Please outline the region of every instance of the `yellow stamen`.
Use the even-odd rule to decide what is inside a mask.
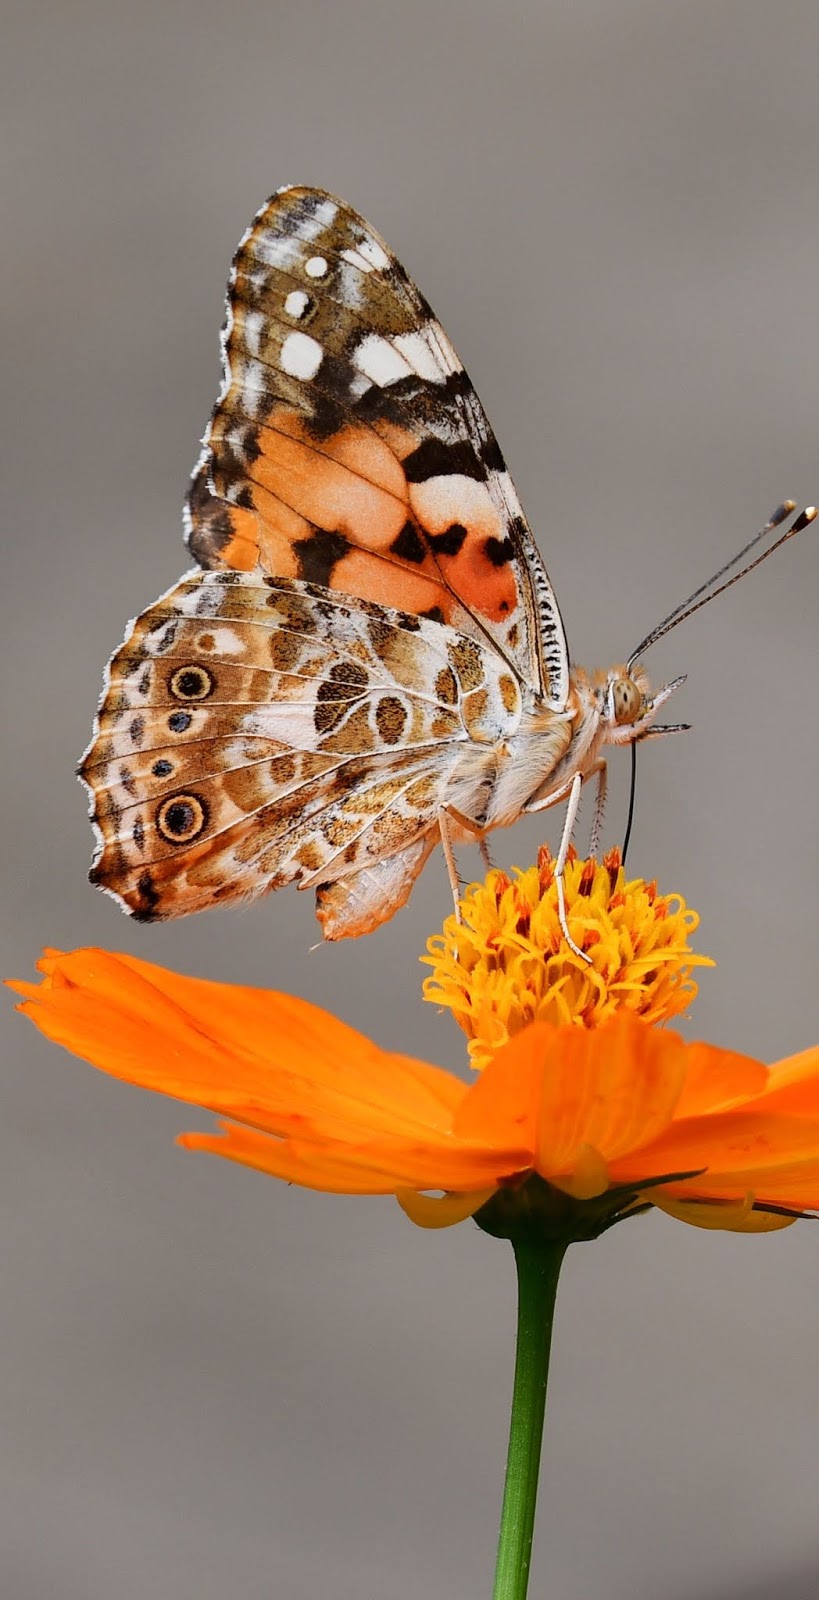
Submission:
[[[660,896],[654,881],[626,880],[618,850],[611,851],[602,862],[579,860],[571,851],[565,874],[567,920],[573,938],[592,961],[586,964],[568,947],[560,927],[553,857],[546,846],[539,853],[537,865],[510,878],[503,871],[491,870],[484,883],[471,885],[461,900],[462,922],[450,915],[441,934],[428,940],[428,954],[421,959],[434,969],[423,985],[425,999],[449,1008],[468,1037],[472,1067],[482,1069],[505,1041],[534,1020],[594,1027],[616,1012],[627,1011],[655,1024],[684,1012],[697,993],[691,969],[715,963],[692,951],[688,940],[700,921],[679,895]]]

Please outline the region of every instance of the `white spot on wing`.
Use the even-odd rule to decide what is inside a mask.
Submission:
[[[297,749],[308,749],[315,742],[314,701],[295,705],[281,700],[273,704],[259,707],[242,717],[240,727],[245,735],[275,740],[278,744],[286,743]]]
[[[357,248],[359,253],[372,264],[373,269],[386,270],[390,265],[389,257],[384,250],[375,240],[367,238],[360,242]]]
[[[415,372],[422,378],[435,383],[444,383],[447,376],[447,369],[442,362],[437,348],[430,341],[428,330],[420,330],[396,336],[393,341],[394,345],[405,358]]]
[[[376,334],[369,334],[363,339],[354,352],[352,358],[352,364],[375,384],[383,387],[410,375],[413,370],[400,353],[390,341]]]
[[[351,395],[357,399],[362,397],[368,390],[372,388],[372,381],[364,372],[360,372],[353,375],[350,381],[349,388]]]
[[[303,290],[294,290],[287,295],[284,304],[285,312],[290,316],[297,319],[303,316],[309,304],[309,297]]]
[[[213,656],[222,657],[242,654],[245,647],[241,638],[233,629],[217,626],[206,629],[215,641],[211,650],[200,652],[206,656]]]
[[[331,226],[335,219],[338,211],[338,206],[334,200],[328,198],[321,201],[316,207],[313,217],[302,217],[297,226],[297,231],[302,240],[310,241],[318,237],[320,233]]]
[[[305,272],[309,277],[318,279],[322,277],[327,273],[328,267],[326,259],[321,256],[314,256],[309,258],[305,264]]]
[[[302,250],[302,243],[298,238],[261,233],[253,241],[253,252],[259,261],[270,267],[285,269],[292,267],[298,263]]]
[[[260,355],[260,342],[264,321],[263,313],[259,310],[254,310],[246,313],[244,320],[244,336],[246,347],[251,354],[256,356]]]
[[[259,398],[268,390],[268,375],[266,367],[260,362],[253,361],[246,364],[241,377],[243,407],[249,415],[255,416],[258,408]]]
[[[352,249],[345,249],[341,251],[341,258],[362,272],[369,273],[373,271],[373,265],[361,254],[357,251]]]
[[[436,321],[426,323],[425,334],[436,353],[446,373],[455,373],[463,371],[463,366],[453,346],[441,327]]]
[[[461,474],[444,474],[409,486],[409,496],[411,509],[427,530],[433,533],[441,533],[453,523],[464,525],[475,538],[493,537],[502,541],[506,533],[505,522],[494,505],[486,485]]]
[[[287,336],[282,345],[280,355],[280,365],[283,371],[292,376],[308,380],[313,378],[321,365],[324,353],[321,344],[313,338],[301,332],[293,332]]]

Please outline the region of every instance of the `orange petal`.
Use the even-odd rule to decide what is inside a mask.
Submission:
[[[412,1191],[399,1191],[396,1195],[399,1204],[410,1220],[427,1229],[436,1229],[454,1225],[470,1217],[485,1204],[495,1191],[493,1187],[460,1194],[449,1193],[438,1196],[417,1193]]]
[[[453,1133],[463,1140],[481,1144],[513,1142],[520,1146],[525,1167],[532,1166],[536,1144],[537,1109],[544,1056],[554,1046],[558,1036],[557,1030],[549,1025],[533,1023],[502,1047],[480,1074],[468,1087],[467,1092],[453,1116]]]
[[[579,1147],[575,1155],[571,1172],[568,1177],[563,1178],[555,1177],[555,1184],[576,1199],[581,1200],[590,1199],[604,1193],[609,1187],[609,1175],[607,1163],[593,1146],[585,1144]]]
[[[379,1172],[375,1166],[344,1158],[332,1149],[318,1149],[221,1121],[218,1134],[190,1133],[180,1135],[177,1141],[183,1148],[204,1151],[253,1168],[264,1173],[307,1187],[327,1192],[368,1194],[386,1194],[394,1192],[395,1182],[392,1176]]]
[[[814,1154],[801,1161],[797,1160],[764,1169],[743,1169],[723,1174],[708,1171],[685,1184],[667,1190],[663,1188],[658,1193],[671,1193],[674,1198],[686,1199],[696,1193],[719,1200],[737,1200],[743,1193],[752,1192],[756,1203],[781,1206],[801,1212],[819,1212],[819,1161]]]
[[[750,1233],[766,1233],[776,1231],[791,1225],[798,1219],[753,1209],[753,1197],[749,1195],[742,1199],[732,1202],[712,1203],[694,1200],[687,1201],[667,1199],[653,1189],[647,1196],[658,1209],[679,1220],[704,1229]]]
[[[668,1129],[651,1147],[612,1164],[612,1180],[618,1184],[674,1172],[706,1170],[706,1178],[698,1180],[698,1187],[712,1193],[725,1186],[767,1194],[777,1172],[783,1180],[789,1173],[813,1171],[819,1188],[819,1122],[804,1118],[769,1115],[757,1109],[744,1108],[709,1117],[688,1119]]]
[[[676,1034],[659,1031],[630,1016],[621,1015],[593,1030],[534,1024],[510,1041],[480,1075],[455,1113],[453,1128],[461,1137],[484,1140],[502,1133],[511,1141],[514,1134],[530,1152],[530,1163],[544,1177],[562,1185],[575,1174],[585,1190],[588,1146],[596,1153],[602,1175],[604,1165],[655,1140],[671,1121],[684,1079],[684,1047]]]
[[[113,1075],[175,1097],[256,1122],[297,1113],[300,1119],[320,1112],[394,1133],[449,1128],[452,1107],[463,1097],[467,1087],[439,1068],[379,1049],[370,1040],[312,1004],[276,993],[182,977],[135,958],[89,949],[47,959],[41,964],[46,976],[42,985],[11,984],[27,997],[20,1009],[48,1036]]]
[[[448,1190],[458,1194],[486,1190],[491,1193],[497,1186],[497,1157],[495,1151],[459,1151],[430,1140],[429,1144],[377,1137],[369,1142],[348,1142],[312,1131],[306,1136],[281,1138],[229,1122],[221,1122],[219,1134],[185,1133],[177,1141],[187,1149],[202,1150],[252,1167],[290,1182],[325,1191],[367,1194],[393,1193],[399,1190]]]
[[[760,1104],[760,1110],[780,1112],[784,1114],[819,1118],[819,1047],[814,1047],[777,1063],[769,1069],[767,1086]]]
[[[685,1046],[685,1079],[675,1111],[675,1120],[703,1115],[711,1115],[752,1099],[766,1091],[770,1070],[757,1060],[701,1042],[696,1042]]]

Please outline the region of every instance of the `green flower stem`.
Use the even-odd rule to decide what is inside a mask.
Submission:
[[[516,1358],[505,1485],[499,1537],[493,1600],[525,1600],[528,1588],[554,1309],[558,1279],[568,1240],[535,1238],[528,1232],[513,1240],[518,1278],[518,1314]]]

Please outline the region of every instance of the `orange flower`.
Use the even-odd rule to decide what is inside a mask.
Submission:
[[[768,1068],[753,1059],[704,1044],[689,1044],[626,1010],[592,1028],[534,1022],[508,1041],[469,1085],[437,1067],[385,1050],[313,1005],[280,994],[183,977],[129,956],[83,948],[68,955],[48,951],[40,965],[43,982],[11,984],[24,998],[21,1009],[46,1035],[116,1077],[210,1109],[226,1118],[219,1134],[183,1134],[181,1144],[218,1154],[303,1186],[340,1193],[396,1194],[413,1219],[428,1226],[452,1222],[478,1211],[490,1232],[505,1232],[509,1212],[558,1216],[574,1238],[591,1237],[620,1216],[650,1203],[698,1225],[753,1232],[784,1226],[796,1216],[819,1207],[819,1047]]]

